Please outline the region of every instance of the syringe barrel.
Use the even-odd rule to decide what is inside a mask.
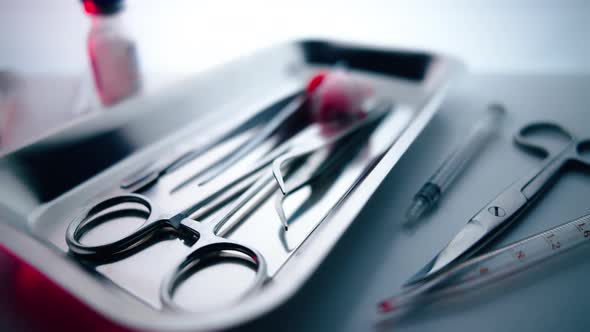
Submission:
[[[490,104],[487,109],[483,118],[478,121],[466,137],[443,163],[439,169],[435,172],[428,182],[438,186],[441,192],[444,192],[470,160],[478,153],[491,136],[498,129],[501,119],[505,113],[504,107],[499,104]]]

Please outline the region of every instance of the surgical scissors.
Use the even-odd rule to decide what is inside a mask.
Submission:
[[[201,263],[212,257],[218,258],[228,254],[236,254],[234,258],[245,262],[250,266],[255,266],[256,278],[245,295],[261,286],[268,277],[266,271],[266,263],[263,256],[254,248],[223,238],[239,223],[235,222],[223,229],[224,225],[255,197],[266,197],[276,190],[278,186],[270,169],[261,169],[257,163],[254,167],[218,183],[214,181],[204,184],[200,191],[192,193],[185,198],[194,201],[186,206],[174,204],[175,199],[164,208],[160,208],[151,202],[149,198],[135,193],[111,196],[88,208],[69,224],[66,234],[66,241],[72,253],[84,257],[108,258],[124,254],[136,249],[160,231],[167,228],[193,233],[196,240],[191,247],[191,251],[164,280],[161,285],[160,296],[162,303],[167,307],[177,310],[182,310],[173,302],[173,295],[179,284],[188,278]],[[140,227],[130,234],[121,237],[112,242],[96,245],[86,245],[80,242],[85,233],[102,223],[108,221],[109,211],[116,207],[123,208],[122,204],[138,204],[147,210],[148,217]],[[255,178],[255,183],[247,185],[245,191],[220,215],[208,220],[200,222],[190,218],[203,201],[212,202],[211,196],[223,196],[224,191],[243,180]],[[300,144],[318,144],[318,135],[322,135],[321,123],[313,123],[278,147],[270,155],[280,155],[292,151]],[[325,142],[332,144],[335,137],[346,137],[348,132],[357,130],[362,126],[353,125],[338,127]],[[378,108],[368,114],[383,114],[392,106],[388,104],[383,108]],[[373,117],[369,116],[358,123],[368,124]],[[284,162],[288,165],[301,158],[291,158]]]
[[[479,250],[516,220],[548,187],[556,178],[566,165],[572,164],[590,170],[590,139],[579,140],[566,130],[556,124],[548,122],[540,122],[526,125],[517,132],[514,138],[516,145],[530,152],[545,157],[544,163],[530,174],[519,179],[485,206],[463,227],[440,253],[407,282],[405,286],[426,281],[458,262],[467,258]]]
[[[149,201],[146,197],[136,194],[129,194],[110,197],[93,206],[85,211],[68,226],[66,240],[71,251],[75,254],[86,257],[104,257],[121,255],[143,244],[152,236],[166,228],[172,228],[178,230],[192,233],[197,240],[191,245],[191,251],[164,280],[161,285],[160,296],[163,305],[174,310],[183,310],[173,302],[173,293],[182,281],[186,279],[200,264],[213,256],[222,257],[225,253],[240,253],[233,258],[246,262],[248,267],[254,265],[256,273],[255,279],[249,291],[260,287],[267,277],[266,270],[266,263],[262,255],[254,248],[233,241],[222,237],[234,227],[222,228],[228,220],[256,195],[276,188],[271,172],[267,172],[266,176],[262,176],[233,202],[228,211],[219,217],[202,222],[189,218],[186,209],[180,212],[171,212],[160,208]],[[100,218],[101,214],[124,203],[134,203],[142,205],[147,210],[149,215],[143,224],[134,232],[110,243],[90,246],[82,244],[80,240],[85,232],[103,222]]]

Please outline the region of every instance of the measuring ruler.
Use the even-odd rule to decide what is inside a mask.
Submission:
[[[463,292],[478,286],[504,277],[526,269],[547,259],[565,252],[581,245],[590,243],[590,213],[575,220],[571,221],[490,252],[465,261],[427,281],[399,294],[384,300],[378,304],[378,311],[384,315],[396,313],[401,309],[410,307],[418,303]]]

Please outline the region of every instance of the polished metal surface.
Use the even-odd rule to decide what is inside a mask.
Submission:
[[[196,237],[189,253],[174,270],[165,277],[160,287],[160,301],[168,309],[182,309],[174,301],[174,292],[182,281],[191,277],[195,272],[195,266],[208,259],[222,258],[224,254],[236,252],[246,255],[245,257],[233,255],[234,260],[245,260],[253,266],[256,276],[251,286],[245,294],[253,294],[268,278],[265,258],[255,249],[223,238],[236,224],[227,227],[220,231],[225,224],[230,219],[256,196],[263,192],[262,201],[284,183],[282,171],[289,164],[308,155],[316,150],[329,147],[376,120],[388,115],[392,108],[391,103],[381,103],[368,110],[367,117],[349,125],[343,125],[333,128],[321,139],[316,135],[312,135],[321,124],[311,124],[301,132],[265,154],[279,158],[283,156],[273,151],[286,152],[288,158],[281,161],[281,181],[276,181],[276,172],[265,171],[264,166],[270,163],[268,156],[251,166],[222,163],[222,165],[238,166],[239,170],[237,176],[226,178],[222,168],[218,176],[225,181],[220,184],[211,182],[210,176],[205,176],[205,180],[196,175],[197,184],[206,183],[203,187],[197,185],[197,192],[171,200],[193,202],[190,206],[179,212],[177,207],[161,210],[145,196],[136,193],[109,197],[86,210],[68,226],[66,238],[70,251],[80,257],[96,257],[100,259],[115,260],[117,255],[123,255],[132,250],[141,250],[141,246],[163,228],[169,227]],[[131,210],[119,207],[130,203],[142,204],[148,217],[141,226],[130,234],[99,245],[87,245],[82,242],[82,237],[96,225],[116,222],[116,215],[127,213]],[[200,204],[214,202],[217,206],[216,197],[227,191],[232,191],[234,185],[245,191],[221,213],[205,222],[193,221],[195,211],[202,209],[210,209]],[[278,126],[274,117],[249,141],[227,156],[227,160],[233,160],[261,144]],[[292,108],[289,104],[287,117],[279,111],[279,119],[285,119],[293,114]],[[255,180],[241,187],[241,181],[248,181],[249,176]],[[163,194],[158,200],[172,201]],[[338,159],[332,163],[346,163],[345,159]],[[212,164],[215,169],[220,169],[216,164],[203,160],[207,164]],[[203,153],[204,158],[211,157],[206,149]],[[311,167],[305,162],[300,167],[305,169]],[[299,186],[314,179],[306,178]],[[297,101],[297,109],[303,104]],[[238,195],[234,189],[231,196]],[[336,156],[328,156],[327,161]],[[174,177],[173,172],[166,176]],[[111,211],[117,206],[120,210]],[[255,203],[251,209],[256,209]]]
[[[218,137],[215,137],[205,142],[187,142],[178,147],[167,157],[159,157],[149,164],[155,165],[130,176],[122,181],[121,188],[126,189],[133,187],[141,188],[154,181],[156,181],[162,176],[173,171],[202,154],[214,148],[224,141],[228,140],[255,125],[255,120],[261,121],[255,117],[244,123],[239,125],[233,130],[226,131]],[[303,101],[301,97],[291,101],[254,136],[250,138],[239,147],[237,151],[234,151],[224,159],[219,161],[217,165],[210,165],[207,169],[205,174],[195,174],[194,177],[201,177],[201,183],[208,182],[217,175],[222,172],[247,155],[276,131],[296,112],[302,107]]]
[[[287,300],[312,274],[360,211],[373,192],[430,119],[452,79],[461,67],[454,59],[428,53],[372,49],[348,44],[317,41],[304,41],[280,45],[223,67],[241,80],[229,81],[223,79],[186,82],[160,97],[130,100],[126,107],[141,108],[148,103],[152,111],[129,119],[105,137],[127,137],[131,147],[122,161],[87,181],[81,176],[71,191],[66,187],[32,187],[41,201],[27,223],[3,224],[7,246],[33,263],[77,297],[111,319],[136,328],[164,330],[204,330],[232,326],[261,315]],[[225,224],[219,231],[228,240],[256,250],[266,259],[268,275],[273,278],[253,293],[247,292],[259,277],[241,254],[224,256],[221,264],[210,264],[209,259],[199,260],[199,272],[176,289],[172,300],[160,292],[164,280],[171,280],[169,271],[181,279],[193,264],[174,266],[191,252],[190,240],[165,232],[142,250],[112,262],[79,261],[70,254],[64,236],[69,223],[86,206],[120,187],[121,181],[166,150],[187,138],[208,137],[230,113],[243,121],[275,102],[293,95],[312,74],[339,61],[347,62],[352,74],[371,82],[377,95],[394,100],[395,109],[361,140],[362,144],[346,153],[330,172],[294,192],[283,202],[290,229],[286,233],[275,210],[273,196],[264,189],[249,199],[237,215],[224,219],[225,209],[204,214],[200,220],[205,224],[222,218]],[[32,154],[39,156],[53,148],[44,141],[13,154],[5,160],[15,173]],[[209,94],[209,98],[189,99],[196,87],[206,90],[222,89],[235,93],[234,103],[226,103],[225,95]],[[191,179],[189,170],[211,164],[211,156],[202,156],[184,164],[177,170],[183,179]],[[252,131],[221,144],[216,159],[256,133]],[[182,194],[195,189],[190,181],[176,193],[183,199],[170,202],[171,206],[190,206],[190,196]],[[73,133],[60,133],[62,144],[83,144],[83,140],[72,140]],[[269,147],[262,145],[247,157],[251,161],[264,156]],[[172,303],[199,315],[161,309]],[[245,69],[263,65],[265,80]],[[257,82],[257,89],[237,91],[245,82]],[[79,165],[65,164],[61,172],[83,167],[84,159],[79,159]],[[178,106],[177,118],[168,117],[167,110],[171,104]],[[141,221],[136,220],[125,224],[128,232],[134,231]],[[240,173],[238,163],[226,174]],[[38,183],[44,183],[43,173],[30,172],[40,177]],[[39,255],[38,246],[51,249]],[[146,128],[153,129],[158,135],[148,135]],[[194,122],[179,130],[179,123]],[[16,234],[26,234],[24,244]],[[54,258],[40,260],[45,254]],[[223,180],[220,176],[208,184]],[[165,175],[157,184],[166,182]],[[162,199],[156,194],[149,199]]]

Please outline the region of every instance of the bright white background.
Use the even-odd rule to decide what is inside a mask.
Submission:
[[[479,72],[590,72],[590,2],[582,0],[552,1],[548,0],[444,1],[415,0],[406,2],[381,0],[359,1],[261,1],[128,0],[125,20],[137,39],[142,66],[145,70],[183,76],[276,42],[298,37],[330,37],[388,46],[402,46],[422,48],[453,54],[463,58],[472,70]],[[90,24],[88,18],[81,14],[81,7],[77,0],[0,0],[0,69],[8,68],[34,72],[78,72],[87,66],[85,40]]]

